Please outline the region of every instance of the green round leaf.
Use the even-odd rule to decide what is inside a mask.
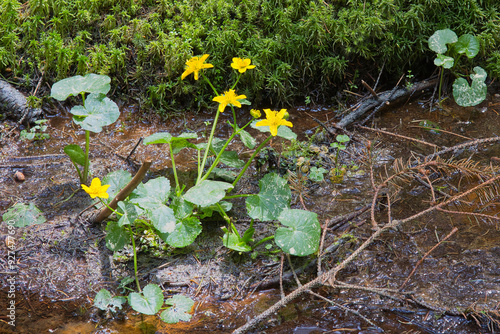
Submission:
[[[85,106],[75,106],[70,111],[73,115],[73,121],[84,129],[93,132],[98,133],[102,131],[102,127],[112,124],[119,118],[120,112],[116,103],[100,94],[90,94],[85,102]]]
[[[109,221],[106,228],[107,233],[105,239],[107,248],[113,251],[117,251],[123,249],[125,245],[130,242],[130,236],[123,226],[117,222],[113,221]]]
[[[204,207],[209,206],[218,202],[226,195],[226,190],[234,188],[231,184],[225,182],[217,181],[204,180],[197,185],[191,188],[187,191],[183,197],[186,200],[196,205],[202,206]]]
[[[11,207],[4,213],[2,217],[3,221],[8,223],[13,222],[13,226],[18,227],[22,227],[29,226],[35,224],[40,224],[45,222],[46,220],[41,211],[32,203],[27,204],[21,203],[17,203]]]
[[[176,227],[176,219],[174,213],[172,209],[163,204],[161,204],[153,209],[149,208],[146,212],[146,216],[150,219],[153,225],[156,229],[162,233],[169,233],[173,232]]]
[[[437,30],[429,39],[428,42],[429,48],[437,53],[442,54],[446,52],[447,48],[446,44],[450,44],[458,42],[458,36],[450,29]]]
[[[116,308],[120,309],[122,308],[122,304],[126,302],[126,298],[117,296],[118,297],[112,297],[111,293],[107,290],[105,289],[101,289],[96,295],[94,299],[94,306],[102,310],[107,311],[107,310],[116,311]]]
[[[443,54],[438,54],[434,61],[434,64],[437,66],[441,66],[446,69],[452,68],[454,64],[454,60],[452,57],[441,55]]]
[[[81,93],[98,93],[107,94],[110,89],[110,78],[105,75],[88,74],[83,77],[79,75],[60,80],[53,85],[51,91],[51,97],[63,102],[67,97],[79,95]]]
[[[273,220],[277,218],[284,209],[289,207],[291,196],[291,191],[285,180],[274,173],[269,173],[262,178],[259,182],[260,189],[259,194],[247,197],[246,201],[246,205],[248,213],[251,218],[263,221]]]
[[[133,204],[127,201],[127,202],[120,201],[119,203],[118,201],[118,212],[123,214],[119,219],[117,224],[121,227],[125,225],[132,225],[138,217],[138,214],[136,210],[136,206]]]
[[[480,44],[478,39],[472,35],[468,34],[463,34],[465,35],[460,36],[457,43],[454,46],[456,52],[460,54],[464,54],[465,53],[468,58],[473,58],[479,53],[480,49]]]
[[[191,217],[178,221],[173,232],[169,234],[163,234],[159,236],[172,247],[180,248],[185,247],[193,243],[197,236],[202,232],[202,228],[201,223],[196,217]]]
[[[161,313],[160,317],[164,322],[173,324],[181,321],[189,321],[192,316],[186,312],[190,312],[195,302],[190,298],[186,297],[182,295],[176,295],[171,298],[165,300],[166,305],[173,305]]]
[[[168,199],[170,192],[170,182],[167,178],[163,177],[158,178],[149,180],[147,183],[143,184],[141,183],[132,193],[128,199],[133,203],[138,204],[141,208],[146,209],[153,211],[159,206],[163,205]]]
[[[157,313],[161,308],[164,302],[163,293],[159,286],[154,284],[149,284],[142,290],[142,294],[136,293],[131,293],[128,297],[130,306],[136,311],[145,314],[149,315],[153,315]]]
[[[105,176],[102,180],[102,185],[110,185],[107,191],[108,195],[109,193],[108,203],[112,201],[112,200],[118,193],[122,189],[130,182],[132,178],[129,172],[123,170],[119,170],[110,173]]]
[[[321,230],[321,228],[317,218],[317,214],[309,211],[293,209],[285,209],[278,218],[278,220],[287,227],[281,227],[276,230],[275,237],[276,244],[284,251],[292,255],[301,256],[309,255],[317,251],[319,245]]]
[[[472,80],[471,86],[464,78],[457,78],[453,84],[453,95],[455,100],[458,105],[465,107],[470,106],[474,106],[482,102],[486,97],[487,91],[487,87],[485,83],[486,76],[486,72],[480,67],[475,67],[474,69],[475,73],[470,76]]]

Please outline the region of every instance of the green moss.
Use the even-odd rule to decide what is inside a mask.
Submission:
[[[249,57],[258,68],[247,77],[245,93],[256,105],[265,100],[275,106],[290,104],[310,96],[314,102],[330,102],[342,85],[359,86],[357,80],[376,77],[383,63],[387,79],[397,78],[411,69],[417,78],[426,76],[433,70],[432,55],[426,41],[437,29],[450,28],[458,34],[473,33],[481,40],[481,60],[491,76],[499,76],[500,4],[494,0],[437,0],[429,1],[387,0],[356,1],[288,0],[146,0],[139,1],[79,0],[30,0],[24,5],[15,0],[0,0],[0,71],[5,77],[8,67],[18,78],[27,75],[36,78],[42,73],[49,84],[68,76],[93,72],[112,76],[120,88],[117,92],[144,101],[155,110],[168,110],[186,107],[202,108],[211,101],[211,89],[200,82],[180,79],[185,61],[193,55],[210,54],[209,60],[216,68],[206,72],[221,91],[225,89],[233,74],[227,70],[233,57]],[[206,96],[195,100],[194,91]],[[356,71],[364,74],[353,78]]]

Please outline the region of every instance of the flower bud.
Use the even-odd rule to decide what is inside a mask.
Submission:
[[[251,108],[250,113],[254,118],[259,118],[261,117],[261,113],[260,110],[252,109]]]

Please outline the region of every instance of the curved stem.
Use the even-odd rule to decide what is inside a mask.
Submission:
[[[218,108],[217,111],[213,124],[207,145],[205,149],[204,156],[201,164],[199,167],[199,171],[196,183],[196,185],[200,183],[202,180],[202,175],[205,165],[209,150],[210,150],[211,144],[217,123],[220,112]]]
[[[236,185],[239,180],[243,175],[248,168],[255,157],[262,149],[273,137],[271,134],[264,142],[262,142],[252,155],[243,168],[240,172],[240,173],[233,183],[233,187]]]
[[[274,239],[274,235],[270,235],[272,236],[269,236],[260,240],[256,243],[254,244],[252,248],[254,249],[259,245],[269,240],[270,240]]]
[[[90,135],[90,131],[86,130],[85,131],[85,163],[84,167],[82,183],[85,184],[87,183],[88,174],[89,166],[89,153]]]

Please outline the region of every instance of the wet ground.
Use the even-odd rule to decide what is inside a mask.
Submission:
[[[0,332],[11,333],[203,333],[229,333],[279,300],[279,288],[275,285],[264,288],[262,282],[279,276],[279,258],[262,252],[255,258],[230,252],[220,242],[222,221],[204,221],[204,230],[194,244],[181,251],[158,252],[151,250],[139,255],[139,271],[142,282],[161,284],[167,295],[180,292],[190,295],[196,302],[192,321],[168,326],[153,316],[142,316],[128,310],[112,319],[92,308],[92,299],[101,288],[117,291],[120,279],[134,272],[126,254],[114,257],[104,244],[104,227],[87,224],[84,219],[93,211],[91,199],[81,191],[69,198],[79,186],[74,168],[62,154],[62,146],[72,143],[83,144],[84,134],[74,126],[66,112],[61,111],[50,118],[50,139],[33,142],[21,142],[16,135],[0,143],[0,214],[17,201],[26,202],[32,201],[45,213],[48,223],[15,230],[15,272],[8,269],[9,254],[3,244],[10,227],[4,222],[0,226],[2,245],[0,249],[0,305],[15,304],[16,329],[9,326],[8,310],[0,310]],[[369,291],[332,289],[324,286],[316,292],[362,314],[388,333],[487,333],[494,329],[500,303],[500,233],[497,222],[440,212],[432,214],[383,235],[342,272],[339,278],[345,282],[368,288],[399,289],[422,257],[455,227],[459,230],[422,260],[404,287],[419,304],[394,301]],[[365,161],[366,138],[371,141],[377,176],[391,170],[391,165],[396,158],[408,159],[411,150],[417,154],[431,154],[435,149],[415,142],[367,130],[357,129],[358,142],[353,141],[339,159],[353,167],[340,182],[328,178],[321,182],[295,180],[294,207],[304,207],[318,213],[320,222],[355,211],[371,203],[371,183]],[[449,101],[442,109],[432,109],[422,100],[387,110],[368,125],[442,146],[449,147],[473,138],[496,137],[500,131],[500,97],[493,91],[488,100],[478,107],[461,109]],[[140,116],[137,107],[124,105],[118,122],[91,139],[92,174],[101,177],[119,168],[134,172],[141,161],[148,157],[155,158],[149,177],[169,174],[170,161],[165,147],[139,145],[131,156],[132,163],[124,161],[140,138],[162,130],[178,135],[186,130],[207,131],[204,122],[211,120],[211,113],[189,114],[165,121],[152,117]],[[325,301],[304,296],[256,328],[254,333],[378,333],[359,317]],[[366,213],[328,231],[325,241],[325,248],[343,235],[343,242],[336,252],[322,259],[325,270],[343,258],[372,233],[369,217]],[[425,208],[431,199],[426,187],[411,183],[404,187],[392,207],[394,217],[400,219]],[[304,108],[290,110],[295,132],[305,141],[319,128],[309,115],[324,121],[336,118],[336,112],[327,108]],[[500,155],[500,143],[478,145],[457,154],[457,159],[469,157],[480,166],[494,165]],[[495,215],[499,212],[498,193],[493,192],[488,199],[469,197],[467,211]],[[195,165],[191,164],[192,153],[184,149],[175,161],[187,178]],[[465,189],[475,182],[454,174],[446,180],[453,186]],[[243,190],[255,190],[256,181],[264,171],[253,171],[255,177],[243,180]],[[331,170],[331,160],[321,158],[316,148],[308,152],[314,161]],[[310,144],[320,149],[333,141],[332,137],[321,136]],[[290,145],[280,139],[274,139],[271,144],[278,152]],[[314,276],[314,269],[298,276],[304,284]],[[20,171],[27,177],[23,183],[13,180],[15,171]],[[260,234],[268,233],[269,224],[259,223],[256,227]],[[437,124],[442,131],[429,131],[422,124]],[[381,222],[387,214],[382,203],[377,214]],[[2,133],[8,132],[13,123],[2,122]],[[234,215],[238,216],[244,204],[236,202]],[[295,269],[306,263],[303,259],[293,259]],[[222,125],[219,136],[227,136],[229,127]],[[248,156],[245,148],[236,145],[232,148]],[[292,279],[285,285],[292,289],[295,285]],[[238,226],[244,229],[248,222],[241,221]]]

